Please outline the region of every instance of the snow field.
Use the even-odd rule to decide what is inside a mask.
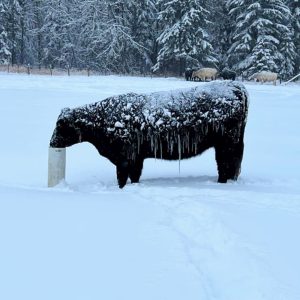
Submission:
[[[299,127],[300,89],[299,85],[277,86],[246,83],[250,98],[249,115],[245,138],[245,152],[240,180],[223,185],[216,183],[217,173],[213,150],[209,150],[201,156],[181,162],[180,173],[178,163],[155,160],[146,160],[140,184],[128,185],[122,190],[118,189],[114,166],[99,155],[91,145],[83,143],[67,149],[67,181],[52,189],[47,188],[47,166],[48,144],[58,115],[62,107],[72,107],[100,100],[106,97],[131,91],[143,93],[181,88],[201,84],[172,78],[100,77],[61,77],[10,75],[2,73],[0,77],[1,125],[0,186],[0,299],[159,299],[251,300],[256,299],[289,300],[300,299],[300,269],[298,229],[300,225],[300,148]]]

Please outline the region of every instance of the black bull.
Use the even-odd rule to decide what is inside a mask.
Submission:
[[[58,118],[55,129],[50,142],[50,147],[64,148],[82,142],[88,142],[94,145],[100,154],[110,160],[116,167],[118,183],[120,188],[124,187],[129,176],[132,183],[138,182],[142,173],[144,158],[158,158],[170,160],[178,160],[192,157],[200,154],[209,148],[214,147],[216,160],[218,168],[218,182],[226,183],[228,179],[235,180],[239,177],[244,148],[244,131],[246,123],[248,107],[248,98],[246,90],[242,84],[224,81],[210,83],[193,88],[177,91],[147,94],[138,94],[132,93],[111,97],[95,103],[72,109],[63,109]]]

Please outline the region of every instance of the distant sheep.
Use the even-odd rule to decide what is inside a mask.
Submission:
[[[131,93],[110,97],[101,101],[72,109],[68,108],[63,110],[59,116],[50,143],[50,147],[57,148],[65,148],[81,142],[88,142],[94,145],[100,154],[110,160],[116,167],[118,183],[120,188],[124,187],[129,177],[132,182],[138,182],[142,172],[144,158],[158,158],[170,160],[179,160],[192,157],[200,154],[211,147],[215,147],[215,156],[218,168],[218,182],[225,183],[229,180],[236,180],[240,173],[244,147],[244,131],[246,123],[248,108],[248,96],[245,87],[241,84],[225,81],[218,81],[187,89],[147,94],[139,94]]]
[[[225,68],[221,71],[223,72],[220,72],[219,76],[223,78],[225,80],[235,80],[236,78],[236,72],[233,71],[226,68]]]
[[[256,73],[249,77],[251,78],[248,79],[254,79],[256,81],[264,83],[265,82],[273,82],[274,85],[276,85],[276,81],[278,77],[278,74],[276,73],[271,72],[267,71],[263,71]]]
[[[206,81],[206,79],[215,80],[218,72],[218,70],[214,68],[201,68],[201,69],[194,71],[192,75],[192,79],[197,79],[201,81]]]

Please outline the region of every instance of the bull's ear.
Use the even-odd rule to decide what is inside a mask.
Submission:
[[[70,122],[72,114],[72,110],[69,108],[66,108],[62,109],[57,120],[57,124],[58,126],[62,126],[64,125],[68,122]]]
[[[71,110],[68,106],[67,108],[63,108],[61,111],[60,116],[65,117],[67,117],[71,112]]]
[[[64,126],[66,123],[66,119],[65,118],[61,118],[61,117],[57,120],[56,125],[60,127],[60,126]]]

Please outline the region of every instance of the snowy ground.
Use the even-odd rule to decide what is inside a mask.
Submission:
[[[180,173],[178,163],[147,159],[140,184],[128,185],[122,190],[118,189],[113,165],[99,155],[91,145],[83,143],[67,149],[67,182],[53,189],[46,188],[48,144],[60,109],[67,106],[73,107],[102,99],[108,96],[130,91],[143,92],[166,90],[200,84],[176,79],[158,79],[110,76],[104,77],[59,77],[16,75],[0,73],[0,126],[1,130],[0,181],[0,299],[7,300],[90,300],[94,299],[117,300],[261,300],[300,300],[300,242],[299,238],[300,218],[300,89],[299,85],[277,86],[246,83],[251,99],[245,138],[245,151],[241,176],[237,183],[218,184],[213,149],[199,157],[181,162]]]

